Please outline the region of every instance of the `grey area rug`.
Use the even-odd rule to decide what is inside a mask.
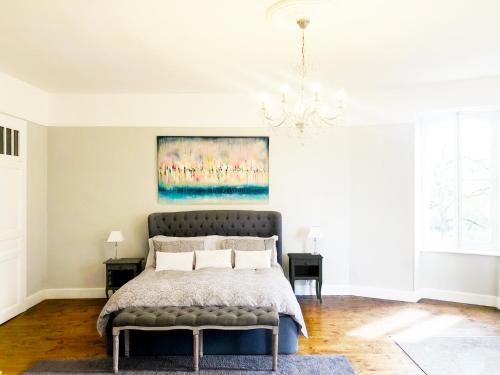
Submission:
[[[200,371],[196,373],[192,371],[192,357],[188,356],[160,357],[144,357],[120,358],[120,374],[172,374],[176,375],[193,374],[207,375],[272,374],[303,375],[309,374],[326,375],[355,375],[355,372],[346,357],[330,355],[279,355],[278,360],[278,370],[275,374],[271,370],[271,356],[230,356],[208,355],[200,359]],[[102,359],[60,360],[47,360],[38,362],[24,374],[65,374],[112,373],[112,358]]]
[[[431,329],[423,325],[407,332],[399,332],[391,337],[426,375],[487,375],[500,374],[500,325],[488,324],[445,315],[432,318],[430,320],[441,319],[439,324],[430,324]]]
[[[467,375],[487,375],[500,374],[500,336],[465,337],[453,336],[446,337],[431,337],[418,342],[402,342],[395,339],[395,341],[414,362],[428,375],[448,375],[452,374]]]

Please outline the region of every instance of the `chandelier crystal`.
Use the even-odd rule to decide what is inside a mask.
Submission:
[[[338,91],[335,100],[334,110],[330,111],[325,103],[320,100],[320,88],[319,84],[313,84],[311,92],[312,95],[306,96],[305,84],[306,80],[305,41],[305,31],[310,21],[305,18],[297,19],[297,23],[301,31],[301,59],[299,67],[300,73],[300,85],[298,95],[298,99],[293,110],[290,110],[288,101],[289,95],[289,90],[287,85],[281,87],[280,113],[275,115],[271,113],[271,105],[269,100],[269,96],[265,93],[261,95],[261,114],[264,124],[274,128],[285,127],[296,129],[302,134],[307,130],[312,128],[316,129],[331,126],[338,125],[343,114],[344,110],[344,91]]]

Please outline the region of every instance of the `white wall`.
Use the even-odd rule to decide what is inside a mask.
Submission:
[[[49,110],[48,106],[49,98],[49,94],[42,90],[17,79],[0,72],[0,113],[6,114],[44,125],[48,124],[48,116]]]
[[[483,295],[496,295],[497,291],[498,271],[498,261],[496,257],[459,254],[433,253],[423,253],[420,257],[420,280],[419,287],[427,289],[434,289]]]
[[[50,124],[57,126],[131,126],[146,127],[157,126],[180,127],[255,127],[261,124],[259,111],[260,105],[258,96],[213,94],[168,94],[158,95],[136,94],[97,95],[59,94],[52,94],[50,98]]]
[[[159,94],[155,95],[141,94],[49,94],[49,118],[47,124],[55,126],[131,126],[147,127],[156,126],[181,127],[252,127],[261,126],[259,92],[252,94],[231,95],[217,94]],[[346,99],[346,122],[351,125],[362,125],[410,124],[414,122],[417,113],[448,108],[486,106],[500,106],[500,77],[488,77],[486,78],[416,86],[384,87],[373,89],[346,89],[348,95]],[[323,92],[321,96],[327,98],[334,97],[333,93]],[[280,96],[274,96],[275,101]],[[277,108],[280,102],[275,102]]]
[[[413,127],[410,125],[353,127],[351,131],[351,178],[351,256],[350,279],[351,285],[407,290],[413,290],[413,256],[414,252],[413,223],[414,212],[413,207]]]
[[[104,267],[101,262],[112,255],[112,248],[103,242],[112,229],[122,229],[126,240],[120,248],[120,256],[145,256],[147,243],[147,215],[152,212],[197,209],[245,209],[278,210],[283,214],[283,252],[302,251],[307,230],[310,225],[321,225],[327,235],[323,242],[326,255],[324,276],[326,284],[347,284],[349,271],[348,256],[350,245],[350,182],[348,129],[339,128],[302,147],[296,139],[270,134],[270,202],[266,205],[203,206],[165,205],[157,203],[156,180],[156,135],[252,135],[269,133],[261,129],[207,128],[166,128],[50,127],[49,132],[48,173],[48,278],[46,286],[50,288],[83,288],[104,287]]]
[[[47,127],[29,123],[27,128],[28,132],[27,139],[28,154],[27,167],[27,294],[30,295],[45,288],[47,253],[47,161],[48,129]]]

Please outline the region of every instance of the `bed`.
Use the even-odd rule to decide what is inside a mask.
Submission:
[[[268,270],[200,270],[185,273],[167,272],[155,272],[152,267],[146,268],[141,275],[125,285],[107,301],[98,319],[98,331],[107,338],[108,354],[112,353],[112,319],[122,309],[135,304],[144,306],[227,305],[235,305],[276,306],[280,312],[279,325],[279,354],[294,354],[298,348],[298,338],[300,334],[307,335],[306,329],[300,307],[282,271],[282,232],[281,213],[272,211],[222,210],[195,211],[160,213],[151,214],[148,218],[149,238],[159,235],[178,237],[190,237],[215,235],[224,236],[247,236],[262,237],[279,236],[276,245],[278,265]],[[206,354],[266,354],[270,352],[270,333],[264,329],[252,331],[207,331],[204,337],[204,350]],[[148,332],[141,331],[131,332],[131,355],[190,355],[192,351],[192,332],[180,331]],[[218,287],[223,286],[215,294],[211,279]]]

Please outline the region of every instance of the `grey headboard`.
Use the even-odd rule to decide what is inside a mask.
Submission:
[[[149,214],[148,219],[149,237],[160,235],[184,237],[213,235],[236,236],[246,236],[269,237],[275,235],[279,238],[277,242],[277,252],[278,262],[282,265],[282,224],[281,213],[274,211],[228,210],[204,210],[202,211],[166,212]]]

